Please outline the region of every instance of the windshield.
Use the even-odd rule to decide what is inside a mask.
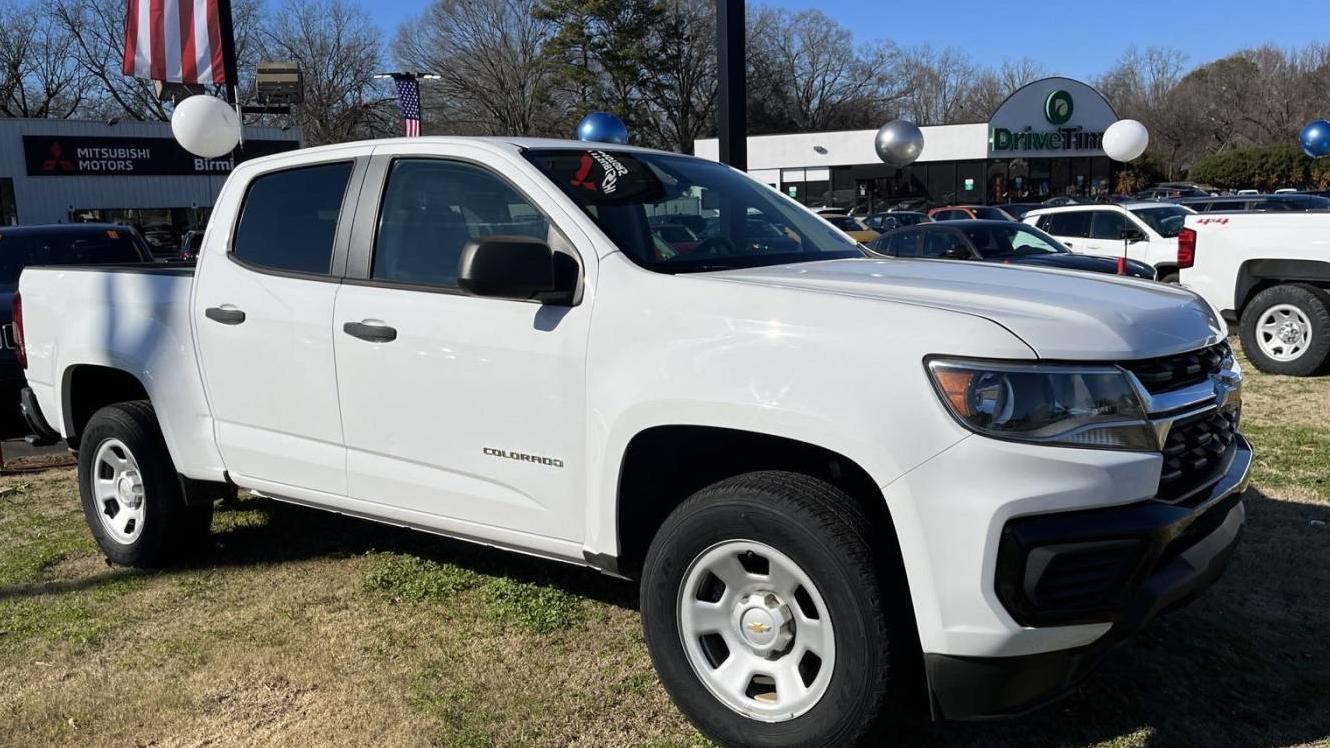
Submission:
[[[11,234],[0,233],[0,284],[12,285],[17,283],[21,272],[26,266],[47,265],[125,263],[140,263],[145,259],[129,231],[114,230],[52,229],[38,232],[25,231]]]
[[[630,259],[650,270],[667,273],[693,272],[866,256],[854,241],[773,190],[722,164],[685,156],[595,149],[553,149],[528,151],[523,155],[569,196]],[[696,245],[672,244],[651,232],[651,218],[666,215],[675,223],[697,222],[705,226]]]
[[[991,259],[1004,257],[1042,255],[1067,253],[1068,250],[1051,237],[1035,229],[1017,224],[992,224],[988,225],[969,225],[961,229],[985,259]]]
[[[1163,205],[1165,206],[1132,209],[1132,213],[1149,225],[1157,233],[1164,238],[1176,237],[1183,225],[1185,216],[1194,212],[1187,208],[1175,205]]]

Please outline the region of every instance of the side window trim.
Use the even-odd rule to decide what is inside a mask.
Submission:
[[[368,155],[349,158],[341,158],[297,164],[261,172],[251,177],[245,185],[238,209],[233,217],[228,236],[225,254],[228,260],[252,272],[266,275],[323,282],[340,283],[345,273],[355,203],[350,201],[358,198],[369,160]],[[334,234],[329,270],[326,274],[278,269],[247,261],[235,254],[234,244],[238,229],[251,188],[256,181],[267,176],[301,169],[349,162],[352,166],[343,195]]]
[[[567,237],[568,232],[551,217],[529,193],[483,162],[462,156],[418,153],[376,153],[370,158],[350,232],[350,246],[346,261],[346,272],[342,282],[349,285],[386,288],[464,296],[471,296],[462,289],[438,284],[425,284],[372,278],[373,257],[377,236],[380,212],[386,197],[390,173],[395,162],[401,160],[430,160],[465,164],[477,167],[504,183],[545,217],[548,224]],[[584,281],[586,264],[576,246],[570,238],[567,242],[572,249],[579,267],[579,284]],[[574,306],[580,303],[583,293],[579,290]]]

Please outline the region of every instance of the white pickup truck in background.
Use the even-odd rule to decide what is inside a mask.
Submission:
[[[639,579],[645,640],[662,681],[684,714],[722,745],[874,746],[915,691],[939,719],[1017,716],[1073,686],[1112,645],[1216,580],[1240,535],[1251,449],[1238,431],[1241,375],[1212,309],[1189,290],[1142,279],[995,264],[868,257],[850,238],[798,204],[727,166],[679,154],[563,141],[424,137],[317,148],[243,162],[227,177],[203,241],[197,266],[28,268],[22,275],[13,315],[27,381],[22,407],[36,434],[78,450],[80,492],[89,527],[109,560],[159,566],[202,541],[216,499],[243,487],[275,499],[484,543]],[[673,244],[651,227],[664,214],[703,224],[705,239]]]
[[[1330,371],[1330,211],[1262,213],[1241,212],[1225,213],[1211,212],[1186,216],[1184,230],[1179,234],[1180,282],[1203,297],[1228,320],[1238,323],[1244,352],[1257,368],[1270,373],[1304,376]]]

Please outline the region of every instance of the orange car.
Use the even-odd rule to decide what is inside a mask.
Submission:
[[[864,243],[874,240],[879,236],[879,232],[870,229],[861,221],[844,213],[820,212],[821,217],[831,223],[837,228],[841,230],[857,242]]]
[[[978,219],[993,220],[1015,221],[1016,219],[1005,211],[997,207],[976,205],[952,205],[934,208],[928,212],[928,216],[936,221]]]

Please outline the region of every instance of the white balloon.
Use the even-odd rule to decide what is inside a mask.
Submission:
[[[176,105],[171,117],[171,129],[176,140],[186,151],[204,158],[217,158],[229,154],[237,145],[241,136],[241,123],[236,111],[222,99],[206,95],[193,95]]]
[[[1131,119],[1123,119],[1115,122],[1105,130],[1102,140],[1102,146],[1107,156],[1117,161],[1128,162],[1137,158],[1144,153],[1149,143],[1148,131],[1141,122]]]

